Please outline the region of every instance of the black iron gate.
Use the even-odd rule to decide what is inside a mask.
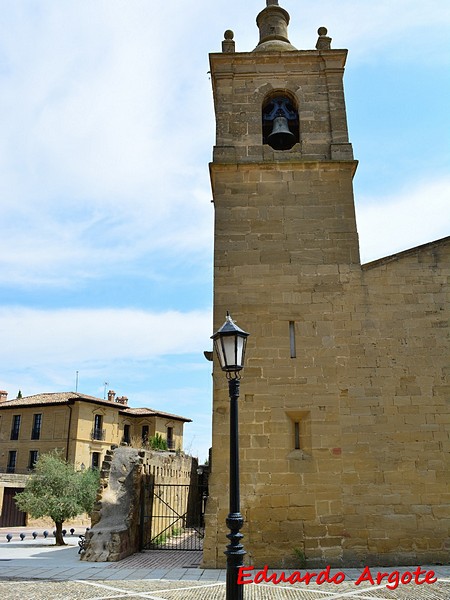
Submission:
[[[158,484],[151,482],[145,486],[141,505],[141,549],[180,550],[202,550],[204,534],[204,512],[207,492],[197,486],[176,484]]]

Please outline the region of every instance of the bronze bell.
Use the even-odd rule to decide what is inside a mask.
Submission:
[[[276,150],[286,150],[292,148],[296,141],[295,136],[290,130],[288,124],[288,119],[284,116],[277,116],[274,120],[272,132],[270,134],[267,139],[270,146]]]

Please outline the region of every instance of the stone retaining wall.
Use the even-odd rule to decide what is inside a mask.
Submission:
[[[190,457],[173,453],[138,450],[126,446],[107,451],[101,470],[101,485],[92,516],[92,527],[87,534],[87,549],[81,560],[96,562],[120,560],[140,550],[141,529],[140,513],[142,502],[142,497],[150,482],[183,484],[190,483],[193,470],[196,466],[196,461]]]

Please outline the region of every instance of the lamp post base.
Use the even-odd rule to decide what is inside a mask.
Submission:
[[[246,553],[242,544],[240,543],[243,535],[240,531],[244,522],[242,515],[238,512],[229,514],[226,520],[227,527],[231,530],[227,537],[230,541],[225,552],[227,556],[226,594],[226,600],[243,600],[243,585],[238,583],[239,568],[244,565],[244,557]]]

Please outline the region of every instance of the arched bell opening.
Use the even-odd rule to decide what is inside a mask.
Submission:
[[[288,95],[279,93],[270,97],[263,103],[262,114],[262,122],[263,144],[267,144],[276,150],[290,150],[299,140],[299,118],[297,109],[294,102]]]

